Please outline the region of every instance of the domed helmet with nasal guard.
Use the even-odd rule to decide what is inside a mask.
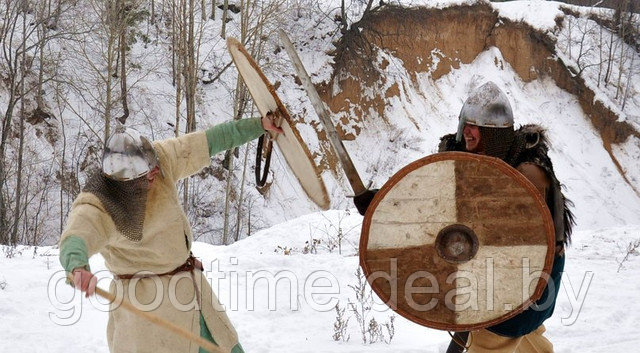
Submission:
[[[458,142],[462,141],[464,128],[465,124],[470,124],[482,127],[499,128],[513,128],[514,122],[512,109],[506,94],[493,82],[489,81],[472,92],[465,102],[461,110],[459,117],[459,123],[456,138]]]
[[[108,178],[119,181],[128,181],[138,178],[147,174],[158,165],[158,158],[155,150],[149,140],[143,136],[135,129],[119,126],[106,142],[102,159],[102,171]]]

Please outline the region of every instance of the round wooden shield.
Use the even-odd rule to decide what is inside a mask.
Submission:
[[[326,210],[331,206],[327,190],[320,174],[320,170],[315,164],[312,156],[286,109],[278,97],[273,87],[269,82],[259,67],[243,46],[236,38],[228,37],[227,42],[228,49],[239,73],[246,85],[261,115],[265,115],[270,112],[275,114],[278,118],[275,124],[283,129],[284,133],[273,136],[278,147],[289,167],[298,180],[308,197],[321,208]]]
[[[521,312],[542,295],[552,264],[555,245],[553,222],[545,202],[533,184],[515,169],[497,158],[461,152],[445,152],[425,157],[406,166],[393,176],[375,196],[365,215],[360,242],[360,264],[372,288],[383,302],[404,317],[424,326],[443,330],[464,331],[492,326]]]

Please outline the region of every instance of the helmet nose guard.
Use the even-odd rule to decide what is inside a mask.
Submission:
[[[464,103],[459,116],[459,122],[456,137],[457,142],[462,141],[464,126],[469,124],[486,127],[502,128],[513,127],[514,121],[512,109],[507,96],[494,82],[490,81],[474,90]]]
[[[102,159],[102,172],[110,179],[121,181],[128,181],[138,178],[147,174],[158,165],[158,160],[156,152],[149,140],[143,136],[136,130],[130,128],[118,127],[106,142]]]

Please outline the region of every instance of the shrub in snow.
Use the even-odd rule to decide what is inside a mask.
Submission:
[[[356,285],[348,285],[354,292],[356,299],[354,302],[348,300],[348,307],[356,319],[361,335],[362,340],[364,344],[372,344],[378,342],[385,342],[389,345],[395,333],[394,321],[396,316],[391,315],[385,323],[381,324],[372,316],[373,298],[373,292],[360,268],[359,267],[355,273],[357,280]]]
[[[395,328],[394,323],[395,319],[395,315],[391,315],[389,318],[389,321],[386,322],[382,325],[386,328],[386,334],[387,332],[386,339],[384,335],[382,337],[385,343],[390,344],[390,343],[393,338],[395,334]]]
[[[281,247],[283,246],[277,246],[275,250],[273,251],[276,253],[281,253],[285,255],[291,255],[291,254],[294,249],[287,246]]]
[[[305,245],[302,251],[304,255],[305,254],[317,254],[317,247],[321,244],[321,240],[316,238],[310,238],[310,240],[305,241]]]
[[[341,341],[345,342],[349,340],[351,336],[347,332],[348,324],[350,317],[345,319],[345,315],[346,307],[341,309],[338,302],[335,307],[336,315],[336,320],[334,323],[334,333],[332,337],[335,341]]]
[[[7,258],[12,258],[16,256],[17,255],[22,255],[22,250],[18,250],[18,247],[16,246],[4,246],[3,249],[4,256]]]
[[[349,229],[345,230],[343,223],[346,218],[350,215],[350,211],[347,210],[339,215],[337,222],[335,222],[327,217],[323,214],[323,218],[327,221],[322,228],[316,227],[317,230],[324,234],[322,246],[328,250],[331,254],[337,247],[339,254],[342,254],[343,243],[346,241],[346,237],[351,231],[360,226],[360,224],[354,226]]]
[[[638,240],[630,242],[627,246],[626,251],[626,253],[623,259],[619,262],[619,266],[616,272],[620,272],[620,271],[623,267],[624,263],[628,261],[631,254],[632,255],[639,255],[638,249],[640,248],[640,239],[638,239]]]

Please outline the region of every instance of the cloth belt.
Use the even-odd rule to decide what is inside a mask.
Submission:
[[[165,273],[157,274],[153,273],[131,274],[113,274],[114,279],[121,280],[127,280],[137,278],[148,278],[158,276],[171,276],[177,274],[181,272],[191,272],[195,269],[202,271],[204,270],[200,263],[196,268],[196,259],[191,252],[189,256],[184,264],[178,267],[171,271]]]

